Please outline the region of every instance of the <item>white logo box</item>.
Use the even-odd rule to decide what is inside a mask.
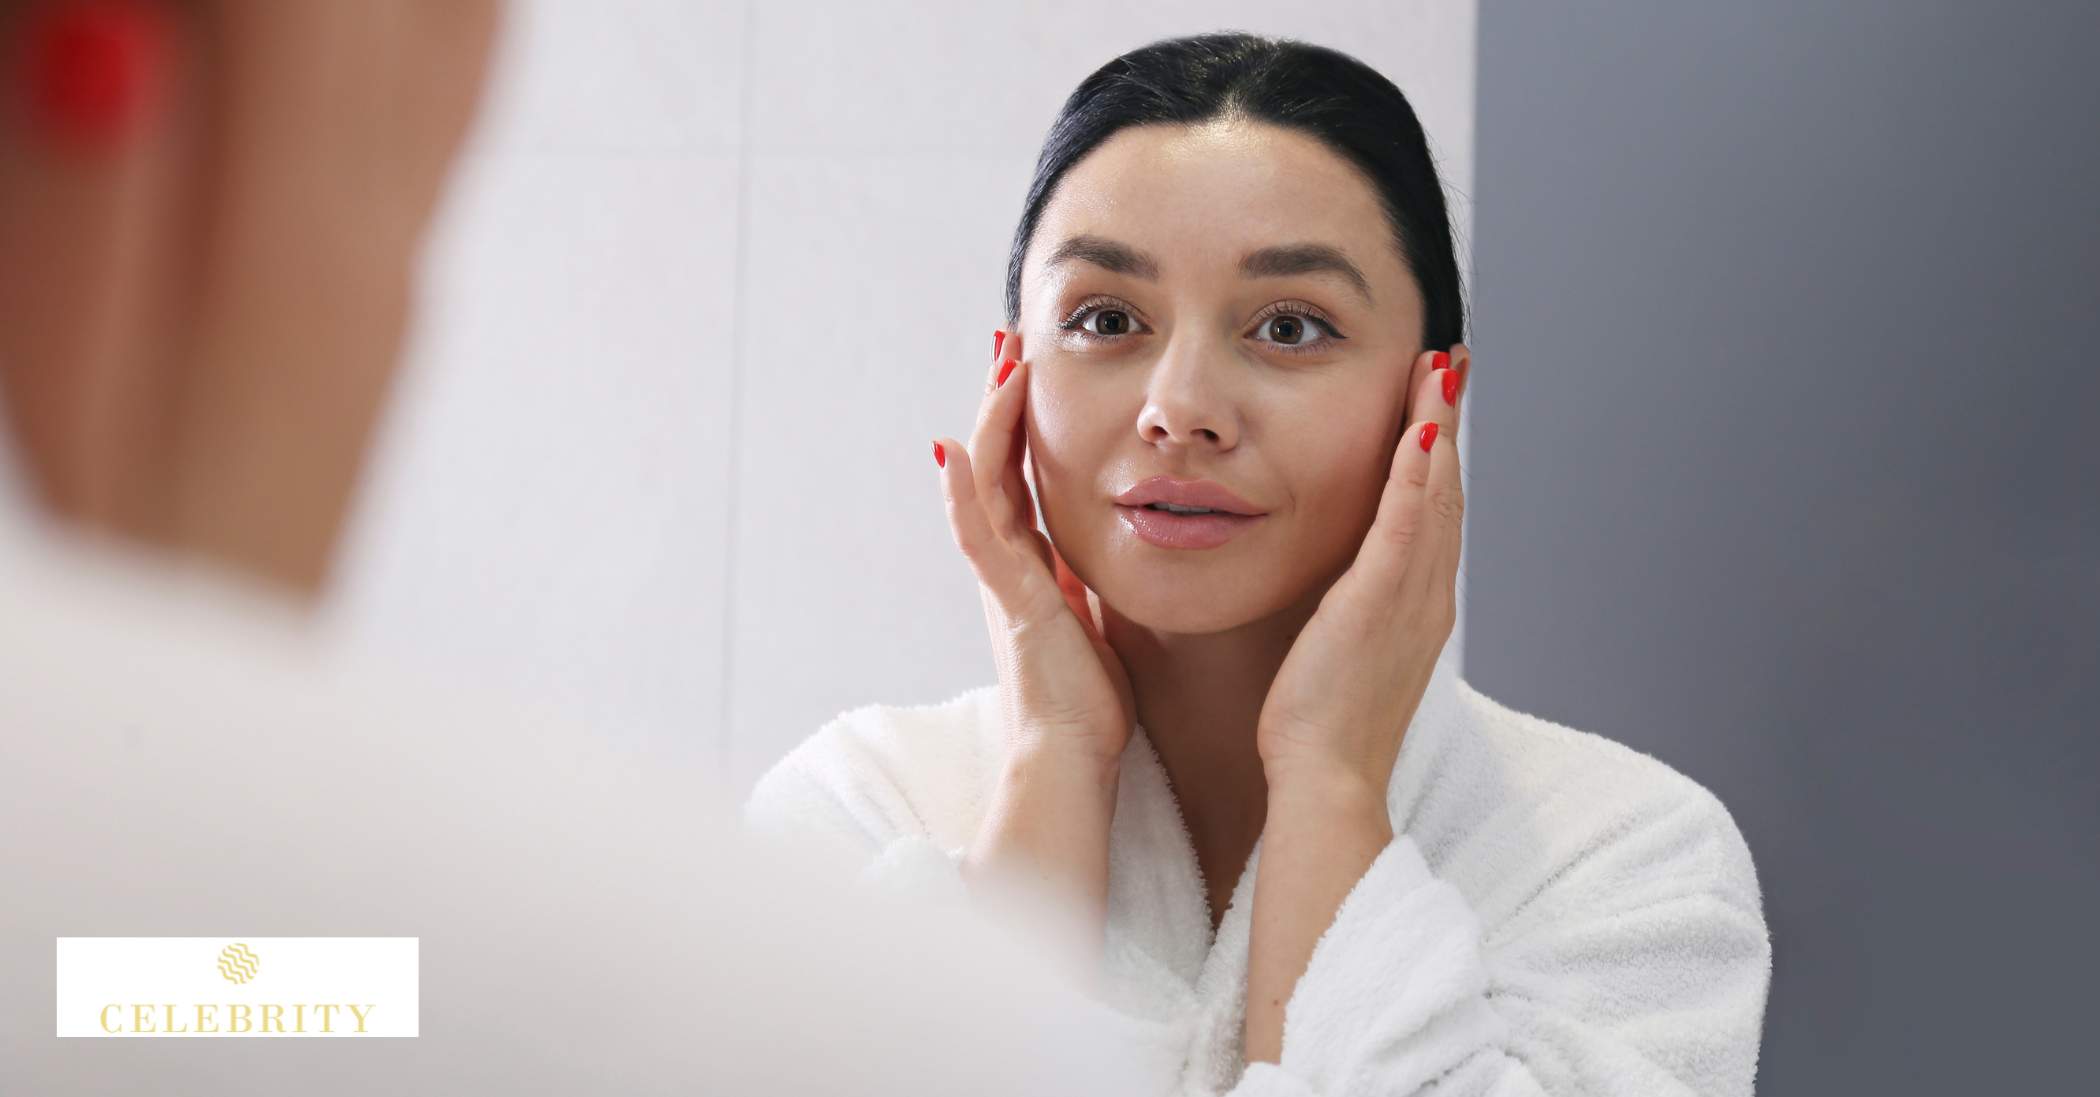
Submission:
[[[416,1037],[419,1029],[419,937],[62,937],[56,939],[56,1034],[61,1037]]]

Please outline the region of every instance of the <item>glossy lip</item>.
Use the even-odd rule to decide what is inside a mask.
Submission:
[[[1179,480],[1164,476],[1153,476],[1140,481],[1117,496],[1114,501],[1120,506],[1141,508],[1153,503],[1169,503],[1181,506],[1202,507],[1238,516],[1249,517],[1259,516],[1264,512],[1218,483],[1207,480]]]
[[[1137,538],[1149,545],[1165,549],[1213,549],[1238,536],[1240,531],[1262,520],[1259,514],[1170,514],[1162,510],[1148,510],[1143,507],[1116,507],[1116,514]]]
[[[1218,548],[1258,521],[1264,512],[1217,482],[1206,480],[1179,480],[1164,476],[1153,476],[1139,482],[1115,497],[1119,518],[1141,540],[1158,548],[1194,550]],[[1155,502],[1207,508],[1215,513],[1186,515],[1148,509],[1148,505]]]

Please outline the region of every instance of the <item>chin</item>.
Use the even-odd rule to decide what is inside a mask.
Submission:
[[[1222,633],[1264,619],[1290,604],[1289,592],[1278,586],[1278,570],[1253,559],[1205,561],[1210,566],[1161,558],[1156,550],[1116,556],[1107,562],[1107,574],[1088,584],[1124,618],[1157,632],[1190,635]]]
[[[1260,615],[1235,611],[1235,607],[1214,604],[1201,606],[1181,605],[1142,605],[1129,608],[1110,600],[1124,617],[1156,633],[1182,635],[1207,635],[1229,631],[1258,619]]]

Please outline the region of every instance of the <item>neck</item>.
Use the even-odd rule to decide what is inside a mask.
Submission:
[[[1222,632],[1192,634],[1158,631],[1125,618],[1104,601],[1101,605],[1104,639],[1116,652],[1131,680],[1137,718],[1167,774],[1210,891],[1214,924],[1266,821],[1267,783],[1257,748],[1257,725],[1266,694],[1291,646],[1326,591],[1318,587],[1298,603],[1269,616]]]

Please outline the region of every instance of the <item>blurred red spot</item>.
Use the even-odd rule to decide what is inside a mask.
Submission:
[[[155,6],[141,0],[60,0],[42,5],[29,15],[24,35],[29,104],[40,127],[56,142],[71,146],[107,147],[127,136],[146,105],[164,42],[165,26]]]

